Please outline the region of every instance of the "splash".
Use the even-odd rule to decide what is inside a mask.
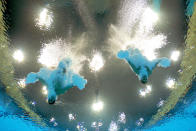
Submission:
[[[112,52],[112,53],[116,54],[119,50],[124,50],[128,48],[136,48],[140,50],[144,56],[146,56],[148,60],[152,60],[156,59],[157,55],[157,50],[161,48],[165,45],[166,45],[166,36],[162,34],[158,34],[154,33],[154,27],[159,19],[158,14],[148,7],[145,7],[146,5],[147,4],[140,1],[141,3],[129,8],[134,8],[134,9],[138,8],[137,13],[135,13],[139,16],[136,17],[134,13],[132,16],[131,14],[133,20],[130,19],[132,18],[126,17],[127,11],[127,10],[123,8],[120,12],[122,18],[123,19],[119,21],[120,24],[116,26],[115,25],[111,25],[109,29],[110,38],[108,44],[109,42],[109,47]],[[129,4],[125,6],[131,6]],[[128,23],[127,22],[127,21],[132,21]],[[126,15],[123,15],[123,11],[124,13]],[[137,6],[137,7],[134,6],[138,5]]]
[[[104,61],[105,62],[103,58],[101,53],[96,51],[94,51],[92,59],[90,60],[89,67],[92,71],[96,72],[100,70],[104,65]]]
[[[79,52],[81,48],[80,46],[84,45],[82,43],[72,44],[72,45],[67,43],[65,40],[59,39],[55,39],[47,43],[43,43],[43,46],[40,52],[40,55],[38,59],[38,62],[45,66],[49,68],[56,68],[60,60],[62,60],[64,58],[70,58],[72,61],[72,67],[71,65],[72,70],[76,73],[78,73],[80,72],[83,65],[83,63],[86,59],[87,58],[79,53],[81,52]]]
[[[13,55],[13,58],[20,63],[21,62],[24,60],[24,55],[22,51],[20,50],[16,50]]]
[[[52,22],[53,24],[53,13],[46,8],[44,8],[40,13],[38,17],[35,19],[36,23],[36,26],[40,28],[42,30],[49,30],[51,27]]]
[[[138,20],[139,22],[140,17],[144,11],[144,10],[147,5],[147,0],[138,0],[133,2],[132,0],[125,0],[121,3],[121,7],[118,13],[118,19],[119,19],[118,23],[118,27],[119,27],[125,31],[125,32],[130,33],[130,29],[134,27],[136,24]]]
[[[175,86],[175,82],[176,84],[175,79],[169,78],[166,82],[166,84],[168,88],[173,89]]]

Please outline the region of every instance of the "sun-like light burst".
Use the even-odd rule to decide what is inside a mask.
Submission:
[[[175,86],[175,82],[176,84],[175,79],[169,78],[166,82],[166,84],[168,88],[173,89]]]
[[[145,91],[148,95],[149,92],[150,94],[152,90],[152,86],[148,85],[147,84]]]
[[[25,88],[26,84],[25,83],[25,79],[21,79],[18,81],[18,85],[22,88]]]
[[[99,111],[103,110],[104,104],[102,101],[95,101],[97,102],[93,103],[92,108],[95,112],[101,112]]]
[[[141,97],[145,97],[146,95],[151,93],[152,89],[152,86],[151,85],[147,85],[145,89],[141,89],[139,90],[139,94]]]
[[[100,70],[104,65],[104,60],[101,53],[97,52],[93,55],[93,57],[91,61],[90,60],[89,66],[91,70],[96,72]]]
[[[47,95],[48,93],[47,87],[45,86],[43,86],[42,89],[42,94]]]
[[[43,46],[40,52],[40,56],[38,58],[38,62],[45,66],[49,68],[57,67],[59,61],[65,58],[70,58],[72,60],[72,64],[71,67],[75,73],[79,73],[80,72],[83,65],[83,63],[86,59],[86,57],[80,54],[78,50],[79,47],[75,46],[71,46],[71,44],[68,44],[65,40],[59,39],[56,39],[52,40],[48,43],[43,43]]]
[[[170,59],[174,61],[177,61],[178,60],[180,55],[180,51],[175,50],[175,51],[172,52]]]
[[[145,97],[146,95],[146,91],[142,89],[139,91],[139,93],[141,97]]]
[[[13,55],[13,57],[16,61],[21,62],[24,60],[24,55],[22,51],[20,50],[16,50]]]
[[[36,26],[37,26],[42,30],[49,30],[53,21],[53,16],[52,12],[51,12],[46,8],[42,9],[42,10],[39,15],[37,19],[36,17]]]

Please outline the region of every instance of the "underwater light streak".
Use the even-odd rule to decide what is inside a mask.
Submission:
[[[175,84],[175,79],[169,78],[166,82],[166,84],[168,88],[173,89]]]
[[[180,51],[176,51],[178,50],[174,51],[173,51],[170,58],[171,60],[176,61],[178,60],[180,55]]]
[[[51,12],[48,12],[50,11],[46,8],[44,8],[40,13],[38,18],[36,18],[36,26],[37,26],[42,30],[46,30],[50,29],[51,25],[53,21],[53,16]]]
[[[93,57],[91,61],[90,60],[89,66],[91,70],[96,72],[100,70],[104,65],[104,60],[101,53],[97,52],[93,55]]]
[[[103,110],[104,105],[102,101],[98,101],[94,103],[93,102],[92,109],[96,112],[101,112],[99,111]]]
[[[60,61],[65,58],[68,58],[72,60],[72,64],[71,68],[75,73],[79,73],[81,70],[83,65],[82,61],[83,63],[86,59],[86,57],[80,54],[78,50],[76,50],[80,47],[74,46],[78,44],[77,43],[72,46],[65,41],[66,40],[59,39],[56,39],[52,40],[48,43],[43,43],[42,47],[40,51],[40,54],[38,58],[38,62],[47,67],[48,68],[56,68],[59,62]],[[78,43],[81,44],[83,43]]]
[[[21,62],[24,60],[24,55],[22,51],[20,50],[16,50],[13,55],[13,58],[20,63]]]

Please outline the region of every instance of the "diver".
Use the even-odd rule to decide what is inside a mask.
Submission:
[[[74,73],[73,72],[70,67],[71,65],[71,60],[67,58],[60,61],[58,66],[56,69],[52,70],[45,68],[41,68],[39,72],[35,73],[32,72],[28,74],[25,83],[28,84],[35,83],[38,81],[39,81],[44,85],[47,87],[48,93],[48,103],[50,104],[54,104],[56,100],[57,96],[64,93],[71,88],[76,87],[77,87],[81,90],[84,89],[87,82],[87,80],[82,77],[81,76]]]
[[[169,67],[171,63],[169,59],[164,57],[162,58],[160,58],[150,61],[144,56],[142,55],[138,49],[134,49],[130,48],[127,50],[121,50],[117,53],[117,57],[120,59],[124,59],[128,62],[130,66],[133,71],[134,72],[135,72],[139,79],[143,84],[147,83],[148,79],[148,78],[152,73],[153,69],[158,66],[158,67],[162,67],[165,68]]]

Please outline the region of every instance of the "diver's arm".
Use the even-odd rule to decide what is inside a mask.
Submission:
[[[81,76],[77,74],[73,74],[72,78],[73,86],[77,86],[80,90],[84,89],[87,82],[87,80],[82,77]]]
[[[32,72],[28,74],[25,80],[25,84],[31,84],[36,83],[39,79],[37,75],[37,73],[34,73]]]

